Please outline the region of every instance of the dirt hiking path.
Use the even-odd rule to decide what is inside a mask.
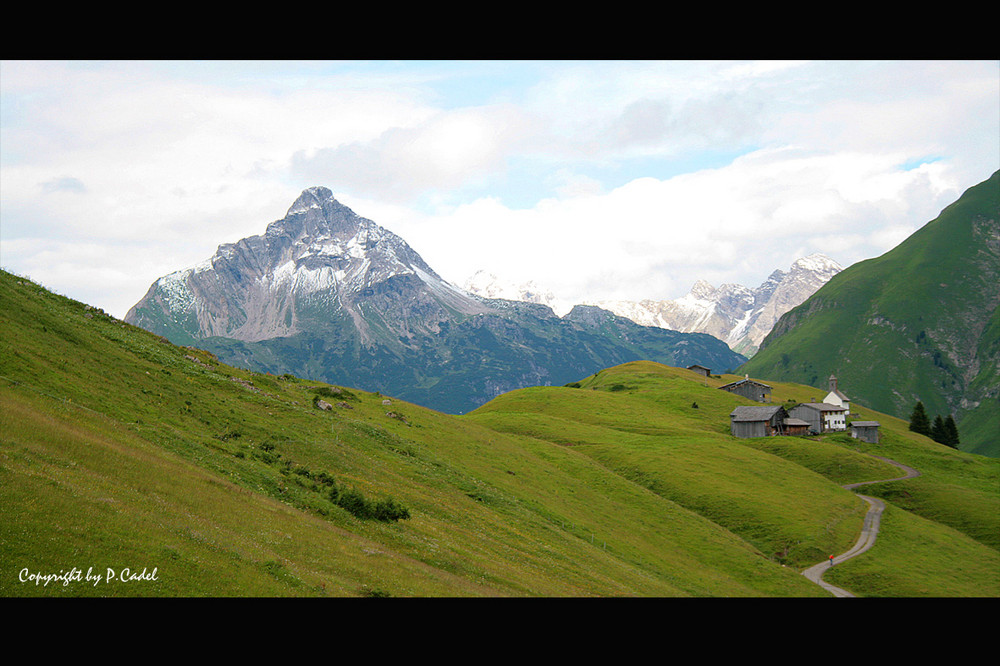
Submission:
[[[850,592],[822,581],[822,574],[833,566],[861,554],[869,549],[874,545],[879,528],[881,516],[885,508],[884,502],[879,499],[858,494],[858,496],[869,504],[869,509],[866,514],[859,539],[851,549],[844,553],[834,557],[830,560],[812,566],[802,572],[805,577],[819,585],[837,597],[855,597]],[[861,486],[889,481],[896,481],[920,476],[920,472],[910,467],[881,456],[874,456],[899,468],[904,472],[903,476],[888,479],[848,484],[841,487],[847,489],[854,489]]]

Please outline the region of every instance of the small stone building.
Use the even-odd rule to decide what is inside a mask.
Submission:
[[[707,377],[711,374],[711,370],[709,368],[699,365],[695,364],[687,367],[687,369],[691,370],[697,373]]]
[[[747,438],[780,435],[785,433],[784,422],[788,417],[786,410],[780,405],[772,406],[738,406],[731,413],[731,435],[735,437]]]
[[[875,421],[855,421],[850,424],[852,437],[870,443],[879,443],[879,423]]]
[[[745,379],[727,384],[718,388],[760,402],[770,402],[771,386],[750,379],[746,376]]]

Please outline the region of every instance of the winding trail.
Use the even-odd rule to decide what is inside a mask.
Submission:
[[[859,494],[857,496],[869,503],[869,509],[865,516],[864,521],[859,539],[851,549],[829,561],[822,562],[807,569],[801,573],[810,580],[816,583],[837,597],[855,597],[850,592],[822,581],[822,575],[830,567],[854,557],[868,550],[874,545],[879,528],[881,516],[885,508],[884,502],[879,499]],[[920,476],[920,472],[910,467],[881,456],[873,456],[899,468],[904,472],[903,476],[888,479],[855,483],[841,486],[846,489],[854,489],[861,486],[890,481],[896,481]]]

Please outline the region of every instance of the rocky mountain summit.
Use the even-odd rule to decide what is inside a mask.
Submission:
[[[264,234],[221,245],[211,258],[193,267],[160,278],[126,316],[126,321],[147,328],[166,328],[163,334],[192,340],[217,336],[250,342],[294,335],[329,323],[330,312],[338,312],[354,323],[363,342],[372,341],[374,323],[360,310],[366,301],[379,301],[390,284],[414,297],[412,301],[394,304],[398,311],[383,313],[394,316],[404,335],[410,335],[409,324],[429,317],[412,318],[413,311],[447,309],[467,315],[488,311],[481,302],[443,281],[403,239],[337,202],[329,188],[316,187],[305,190],[288,210],[285,217],[268,225]],[[172,322],[163,321],[163,312],[169,312]]]
[[[560,318],[547,305],[473,295],[446,282],[400,237],[338,203],[329,189],[315,186],[302,192],[282,219],[270,223],[263,234],[220,246],[212,257],[194,267],[160,277],[126,316],[126,320],[178,343],[215,352],[223,362],[279,374],[285,373],[385,393],[443,411],[462,413],[516,387],[569,384],[600,369],[632,360],[647,359],[678,367],[698,363],[721,371],[737,367],[746,359],[710,336],[647,328],[602,310],[584,308]]]

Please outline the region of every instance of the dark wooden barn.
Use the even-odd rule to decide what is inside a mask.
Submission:
[[[769,402],[771,390],[771,386],[746,378],[745,379],[727,384],[719,388],[759,402]]]
[[[772,406],[738,406],[731,413],[731,434],[735,437],[747,438],[772,436],[784,434],[785,430],[784,422],[788,417],[786,410],[780,405]]]

